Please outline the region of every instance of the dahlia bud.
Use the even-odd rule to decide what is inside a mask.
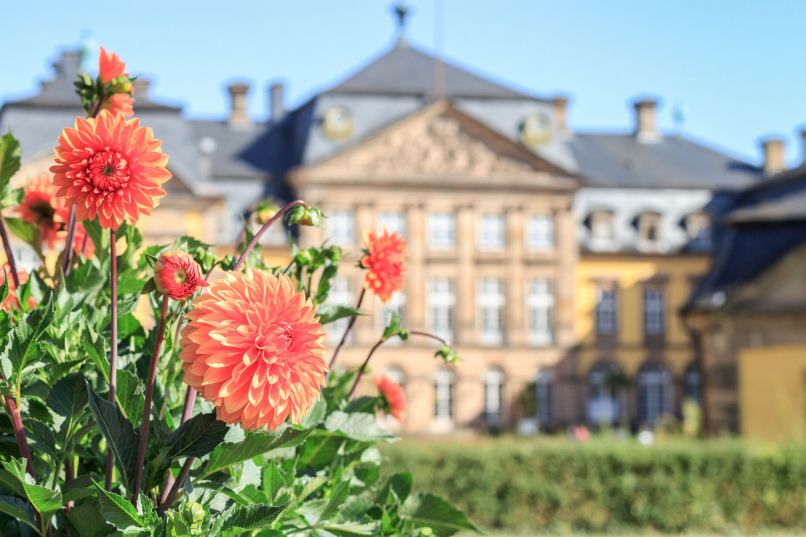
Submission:
[[[191,296],[201,287],[206,287],[208,284],[201,275],[201,270],[198,264],[188,253],[176,250],[164,252],[154,265],[154,279],[157,290],[176,300],[183,300]]]
[[[254,212],[255,222],[261,226],[265,224],[280,210],[280,207],[274,202],[268,200],[264,200],[259,203]]]

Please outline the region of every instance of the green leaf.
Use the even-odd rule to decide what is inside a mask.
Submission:
[[[28,431],[30,438],[36,441],[36,448],[41,450],[52,456],[57,456],[57,440],[53,428],[49,425],[31,417],[26,417],[24,424],[25,428]]]
[[[83,413],[87,408],[88,399],[86,385],[83,374],[75,373],[62,378],[54,384],[46,400],[48,405],[51,410],[60,416],[67,418],[76,417]]]
[[[3,268],[3,273],[4,277],[2,286],[0,286],[0,304],[4,303],[9,293],[9,275],[4,266]]]
[[[116,400],[120,409],[126,418],[135,426],[141,423],[143,416],[145,397],[145,388],[139,378],[127,370],[120,369],[117,374],[117,379]]]
[[[350,306],[340,305],[324,304],[319,307],[317,312],[320,324],[328,324],[344,318],[357,316],[366,314],[362,311]]]
[[[222,443],[229,429],[228,425],[216,419],[215,412],[205,414],[198,414],[183,424],[174,432],[169,437],[171,459],[183,456],[199,458],[211,452]]]
[[[114,526],[118,529],[124,530],[133,527],[143,527],[143,520],[129,500],[124,497],[112,492],[106,491],[96,483],[95,485],[99,493],[98,499],[101,513],[106,521]]]
[[[108,535],[115,530],[105,522],[95,502],[86,502],[78,505],[68,512],[66,516],[72,527],[80,537],[98,537]],[[93,487],[93,495],[96,494]]]
[[[30,505],[22,499],[12,496],[0,495],[0,512],[5,514],[20,522],[24,523],[37,531],[40,529],[37,527],[35,517]]]
[[[300,458],[304,465],[313,469],[320,469],[330,464],[338,455],[338,450],[345,441],[343,438],[335,436],[329,436],[318,434],[312,436],[303,446],[301,451]]]
[[[6,345],[0,356],[4,360],[8,360],[12,366],[13,379],[9,377],[9,381],[16,381],[16,376],[21,374],[29,360],[35,357],[38,352],[38,342],[46,328],[50,325],[53,315],[53,303],[51,295],[46,302],[23,316],[21,320],[12,328],[8,335]]]
[[[374,522],[365,523],[355,522],[329,522],[318,526],[318,527],[326,531],[336,535],[346,537],[355,536],[378,535],[378,524]]]
[[[341,411],[334,411],[327,419],[325,423],[325,430],[333,432],[337,432],[355,440],[369,442],[380,440],[386,440],[394,438],[392,434],[382,428],[378,425],[374,414],[357,412],[355,413],[348,413]]]
[[[312,430],[299,430],[287,428],[280,433],[253,432],[247,433],[246,438],[240,442],[232,444],[228,443],[222,444],[214,449],[205,465],[200,469],[200,477],[205,477],[225,469],[234,464],[242,462],[275,449],[297,446],[304,441]]]
[[[10,132],[0,137],[0,196],[5,196],[11,177],[19,170],[21,159],[20,143]]]
[[[430,527],[438,537],[453,535],[458,532],[467,530],[479,532],[478,528],[468,520],[465,514],[447,501],[440,497],[432,494],[419,494],[408,499],[402,511],[402,516],[413,523],[417,527]]]
[[[88,392],[89,406],[95,417],[101,433],[104,437],[113,453],[116,463],[119,467],[124,485],[128,488],[134,477],[139,439],[139,434],[135,430],[131,422],[124,417],[117,406],[105,400],[93,391],[88,382],[86,388]]]
[[[254,530],[263,528],[269,526],[282,512],[287,505],[273,506],[265,504],[255,504],[246,506],[239,506],[235,508],[226,517],[222,529],[227,530],[239,529],[240,530]]]
[[[61,509],[62,505],[62,497],[60,491],[55,491],[45,487],[34,484],[33,478],[26,473],[26,460],[14,458],[9,461],[2,463],[4,470],[0,472],[0,478],[6,485],[12,485],[11,480],[16,480],[16,486],[12,486],[17,492],[21,496],[27,499],[34,509],[45,515],[55,512]]]
[[[39,248],[40,236],[40,232],[39,227],[34,224],[26,222],[18,218],[6,217],[5,221],[9,230],[14,235],[24,242],[30,245],[36,249]]]
[[[403,502],[409,497],[413,486],[413,476],[411,472],[403,472],[392,475],[388,480],[388,485],[395,493],[400,501]]]

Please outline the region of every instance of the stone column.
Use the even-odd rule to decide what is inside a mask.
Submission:
[[[456,332],[455,337],[456,343],[462,344],[475,343],[478,330],[476,324],[476,283],[475,265],[473,256],[476,248],[475,217],[474,208],[470,205],[463,205],[456,208],[457,271],[456,276]]]
[[[555,222],[557,263],[557,275],[555,283],[555,300],[556,334],[557,346],[568,346],[574,344],[574,285],[575,271],[578,258],[578,245],[576,241],[576,224],[573,214],[568,207],[566,207],[554,212]]]
[[[523,207],[512,207],[506,209],[506,217],[507,239],[506,245],[507,257],[507,274],[504,282],[506,294],[506,304],[504,313],[505,331],[505,345],[510,346],[518,346],[526,344],[525,315],[525,287],[523,258],[524,246]]]
[[[424,250],[426,241],[425,218],[422,204],[411,204],[406,207],[407,246],[408,260],[406,280],[406,292],[405,317],[407,326],[412,329],[427,329],[426,322],[427,299],[426,294],[427,284],[424,266]]]

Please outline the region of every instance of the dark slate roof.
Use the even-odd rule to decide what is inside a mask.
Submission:
[[[727,221],[734,224],[745,223],[750,223],[796,221],[806,221],[806,191],[800,191],[785,196],[781,198],[761,202],[756,205],[744,208],[737,209],[731,212],[727,217]]]
[[[574,136],[568,141],[579,167],[578,172],[587,179],[587,185],[595,187],[654,188],[685,188],[719,190],[737,190],[758,181],[761,177],[761,171],[756,167],[683,137],[677,136],[663,136],[659,140],[650,142],[641,141],[631,134],[607,134],[581,133]]]
[[[330,90],[335,93],[357,93],[422,95],[433,96],[435,89],[435,57],[403,41]],[[506,99],[521,99],[525,98],[543,100],[493,81],[488,77],[476,74],[469,70],[442,60],[442,67],[444,74],[443,97],[489,98]]]
[[[199,147],[203,151],[208,138],[215,142],[209,155],[211,162],[211,167],[210,171],[213,176],[233,179],[265,177],[270,166],[269,153],[265,150],[266,124],[259,123],[246,127],[231,127],[226,121],[206,120],[188,120],[196,134]]]

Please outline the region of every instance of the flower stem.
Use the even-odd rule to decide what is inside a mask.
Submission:
[[[190,418],[194,407],[197,391],[192,387],[188,385],[186,393],[185,401],[181,418],[180,425],[186,423]],[[163,489],[159,501],[159,507],[162,512],[169,507],[173,500],[173,498],[168,502],[169,495],[170,495],[176,482],[172,474],[169,473],[163,486]],[[191,464],[192,462],[192,458],[190,458]],[[174,498],[176,494],[174,491]]]
[[[445,346],[450,346],[450,343],[446,340],[432,333],[414,330],[409,331],[409,335],[418,336],[429,338],[439,342],[440,343]]]
[[[7,410],[9,414],[21,457],[25,458],[27,462],[27,472],[34,478],[35,474],[32,455],[28,443],[19,409],[12,396],[7,395],[4,397]]]
[[[164,513],[172,504],[178,494],[180,488],[188,477],[192,464],[196,458],[192,457],[187,457],[181,469],[179,474],[165,496],[165,500],[160,503],[159,508],[160,513]]]
[[[359,370],[355,380],[347,396],[347,399],[350,399],[354,393],[366,369],[371,358],[378,348],[379,348],[388,340],[385,338],[380,338],[374,345],[371,349],[361,367]]]
[[[110,229],[110,275],[111,301],[110,305],[111,311],[111,345],[110,360],[109,383],[109,400],[114,406],[116,399],[117,357],[118,313],[117,294],[117,266],[116,243],[116,230]],[[110,448],[107,454],[105,485],[107,490],[111,490],[114,467],[114,456]]]
[[[275,222],[283,217],[289,210],[298,205],[306,205],[302,200],[295,200],[288,203],[270,218],[258,231],[252,238],[236,262],[232,270],[237,271],[240,269],[249,253],[254,249],[262,236]]]
[[[17,269],[7,230],[2,213],[0,213],[0,236],[2,239],[4,249],[7,261],[11,270],[11,276],[16,288],[20,285]]]
[[[65,249],[62,255],[62,269],[65,276],[69,274],[72,265],[73,247],[74,236],[76,227],[76,210],[75,205],[72,205],[69,213],[67,233]]]
[[[142,482],[150,420],[151,408],[158,361],[162,344],[164,339],[169,301],[169,296],[164,293],[162,301],[156,339],[151,359],[145,396],[143,417],[141,425],[137,460],[135,468],[135,480],[132,501],[133,505],[137,507],[139,494],[142,486]]]
[[[329,364],[328,379],[332,372],[337,358],[349,335],[357,319],[357,315],[351,317],[345,330],[338,344],[335,349]],[[356,304],[355,309],[358,310],[361,306],[367,290],[363,287]]]

